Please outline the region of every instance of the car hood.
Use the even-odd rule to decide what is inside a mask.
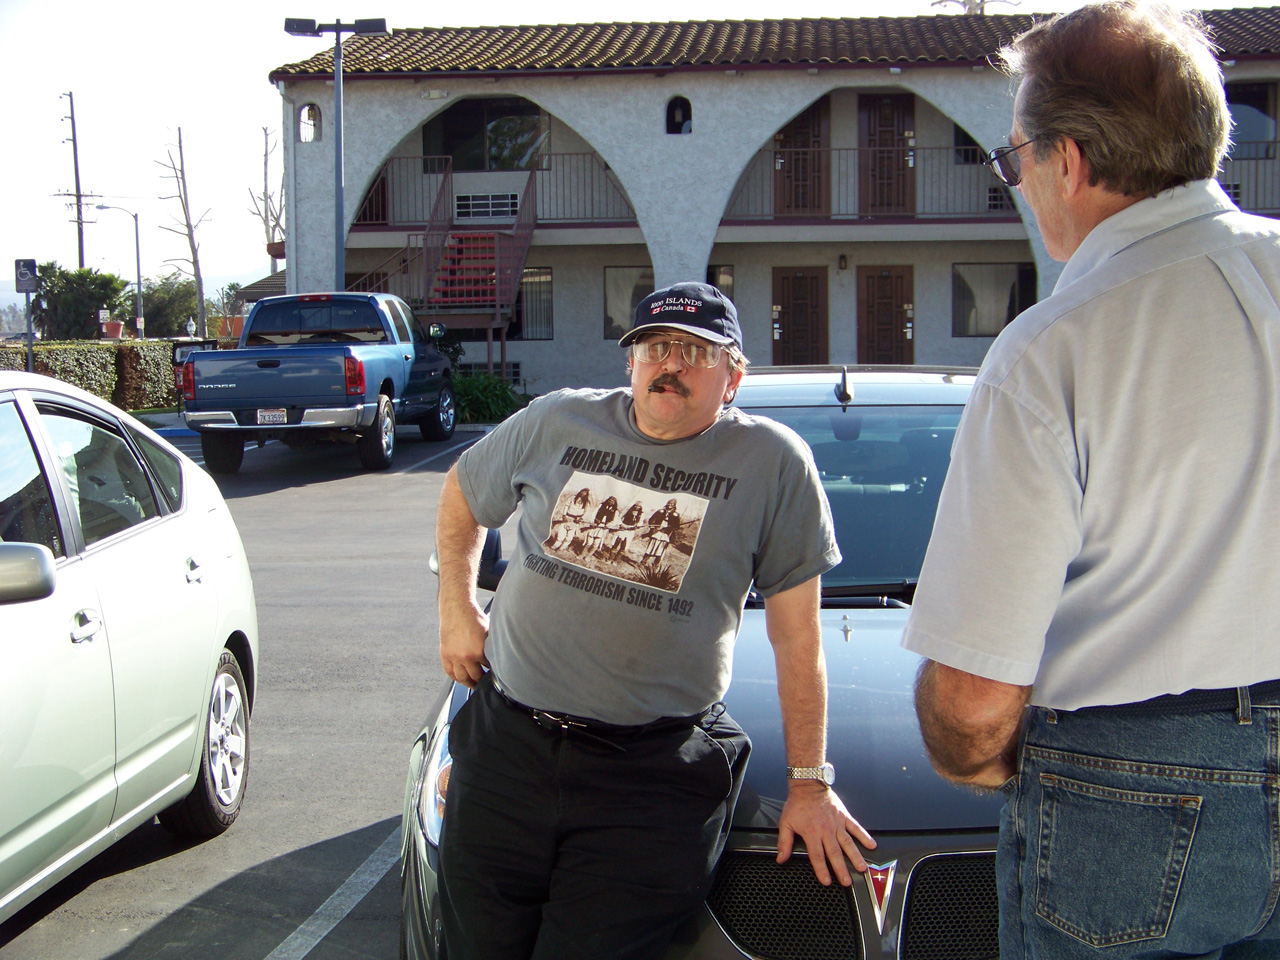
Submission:
[[[871,832],[996,828],[1002,799],[951,784],[933,771],[922,743],[913,704],[913,685],[920,658],[898,646],[909,611],[901,608],[852,609],[824,606],[821,618],[828,676],[828,759],[836,768],[835,788],[851,814]],[[729,712],[752,739],[752,751],[734,823],[736,827],[773,828],[787,794],[786,762],[772,648],[766,636],[764,610],[750,607],[745,612],[735,651],[732,683],[725,699]]]

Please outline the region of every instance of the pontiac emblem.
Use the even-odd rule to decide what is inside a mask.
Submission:
[[[897,860],[884,864],[868,864],[864,876],[873,905],[879,934],[883,934],[887,906],[891,895],[893,880],[896,872]]]

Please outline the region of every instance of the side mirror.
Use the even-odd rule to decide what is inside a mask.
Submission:
[[[52,595],[56,585],[56,569],[52,552],[46,546],[32,543],[0,543],[0,603],[10,603],[42,599]]]
[[[431,340],[440,340],[446,335],[447,331],[445,324],[438,322],[432,322],[428,328],[428,335]]]
[[[492,591],[496,590],[499,582],[507,566],[507,562],[501,558],[502,552],[500,531],[496,529],[488,529],[482,550],[477,581],[477,585],[482,589]]]
[[[479,588],[491,591],[495,590],[507,566],[507,561],[502,559],[501,539],[500,530],[489,528],[486,532],[485,541],[482,547],[477,582]],[[439,575],[439,563],[437,554],[433,551],[429,557],[428,564],[432,573]]]

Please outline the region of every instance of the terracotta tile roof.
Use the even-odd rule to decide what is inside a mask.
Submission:
[[[901,62],[956,63],[982,61],[1033,23],[1033,15],[940,15],[919,17],[591,24],[395,29],[390,37],[346,39],[342,50],[345,76],[457,73],[761,68],[783,66],[831,66]],[[1204,16],[1226,58],[1280,55],[1280,7],[1205,11]],[[270,80],[332,75],[333,60],[331,47],[303,62],[281,66],[270,74]]]

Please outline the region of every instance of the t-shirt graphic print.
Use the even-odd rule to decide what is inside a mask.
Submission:
[[[696,495],[656,491],[614,477],[575,471],[561,490],[552,514],[550,533],[541,545],[548,555],[568,564],[670,593],[677,593],[691,562],[708,502]]]

